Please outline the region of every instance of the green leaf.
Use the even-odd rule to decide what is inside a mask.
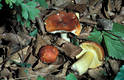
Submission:
[[[25,20],[29,19],[30,20],[35,20],[35,16],[36,18],[38,16],[40,12],[36,7],[37,6],[35,2],[33,1],[31,1],[29,2],[25,4],[23,4],[25,3],[21,4],[22,12],[22,16]]]
[[[16,14],[17,21],[20,22],[22,21],[20,14]]]
[[[26,23],[26,27],[29,28],[30,28],[31,25],[29,20],[27,20]]]
[[[27,8],[28,8],[26,4],[22,3],[24,4],[21,4],[22,12],[22,16],[26,21],[28,18],[28,12]]]
[[[26,74],[27,76],[29,73],[29,72],[26,68],[24,71]]]
[[[42,76],[38,76],[36,80],[45,80]]]
[[[36,1],[30,1],[27,3],[27,7],[28,5],[30,8],[34,8],[38,5],[34,2]]]
[[[28,9],[29,13],[28,11],[29,15],[29,19],[31,20],[35,20],[35,17],[39,17],[38,16],[40,12],[39,10],[35,8],[30,8],[32,9]]]
[[[66,76],[66,80],[77,80],[77,79],[73,73],[71,73]]]
[[[119,23],[114,23],[113,25],[112,32],[119,32],[124,33],[124,25],[118,24]]]
[[[35,2],[33,1],[29,2],[26,4],[30,7],[28,8],[29,16],[30,21],[31,20],[35,20],[35,17],[38,17],[38,14],[41,12],[36,8],[35,7],[37,6]]]
[[[113,57],[114,58],[124,60],[124,48],[123,50],[124,46],[121,42],[119,38],[116,37],[111,34],[104,32],[103,31],[104,35],[105,45],[106,45],[108,52],[109,56]]]
[[[90,40],[100,44],[103,38],[102,33],[100,31],[96,31],[95,29],[95,31],[90,33],[90,36],[88,36],[88,40]]]
[[[30,33],[28,34],[31,36],[35,37],[38,32],[38,30],[36,29]]]
[[[15,0],[5,0],[6,4],[8,4],[15,3],[17,1]]]
[[[6,4],[8,4],[10,8],[13,8],[13,3],[16,3],[16,0],[5,0]]]
[[[48,5],[45,0],[34,0],[39,3],[41,7],[48,8]]]
[[[15,5],[17,6],[21,5],[23,1],[21,0],[16,0]]]
[[[2,9],[3,5],[1,4],[1,0],[0,1],[0,11]]]
[[[120,72],[118,72],[114,80],[124,80],[124,65],[122,65],[121,69],[120,67]]]
[[[3,6],[0,2],[0,10],[1,10]]]

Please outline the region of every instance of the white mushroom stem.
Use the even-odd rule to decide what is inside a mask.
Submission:
[[[81,54],[76,55],[76,59],[78,59],[88,51],[84,49],[79,53]]]
[[[89,52],[86,52],[81,58],[72,65],[71,69],[77,71],[79,74],[80,75],[84,74],[88,69],[90,65],[92,62],[94,56],[93,53]]]
[[[67,41],[70,42],[70,38],[67,37],[67,33],[61,33],[62,40],[63,39]]]

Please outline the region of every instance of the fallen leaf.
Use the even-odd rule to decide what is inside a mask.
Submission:
[[[64,7],[69,4],[72,3],[72,0],[63,0],[65,1],[59,0],[52,0],[55,2],[53,2],[55,5],[56,6]]]
[[[70,63],[67,61],[64,65],[62,70],[63,71],[59,73],[55,76],[58,77],[64,78],[66,75],[68,67]]]
[[[88,74],[93,78],[96,80],[105,80],[104,76],[105,76],[106,73],[104,69],[100,67],[99,68],[93,69],[88,70]]]
[[[58,70],[56,69],[61,66],[59,65],[50,65],[42,69],[40,69],[34,72],[38,75],[40,75],[45,76],[54,72]]]
[[[117,11],[121,11],[120,10],[122,6],[121,7],[122,3],[122,0],[115,0],[114,3],[115,5],[114,6]]]
[[[88,4],[89,2],[89,0],[75,0],[75,3],[78,4]]]
[[[87,6],[85,5],[87,4],[70,4],[66,6],[65,9],[76,11],[82,13],[85,11]]]
[[[31,67],[37,60],[37,58],[31,54],[30,55],[26,61],[24,62],[31,64]]]
[[[0,77],[10,76],[9,75],[11,74],[9,70],[6,68],[5,68],[1,71],[0,72]]]
[[[119,63],[120,65],[119,61],[114,60],[110,59],[109,58],[109,62],[114,73],[116,74],[119,70]]]
[[[50,39],[51,41],[51,36],[44,35],[42,36],[38,34],[37,37],[37,39],[35,45],[34,44],[35,49],[36,49],[34,54],[37,56],[38,56],[39,49],[44,46],[46,45],[50,45],[51,43]]]
[[[14,53],[11,55],[9,56],[11,56],[10,59],[19,63],[19,62],[23,61],[20,59],[25,57],[23,56],[26,56],[28,48],[30,47],[28,46],[23,49],[18,51],[19,52]],[[21,54],[21,58],[20,56]]]
[[[34,66],[33,70],[36,71],[43,68],[47,67],[47,64],[42,63],[39,59],[38,61],[38,65],[37,63],[36,66]]]
[[[63,46],[60,48],[65,54],[66,55],[71,58],[74,59],[76,55],[80,53],[82,50],[80,47],[73,45],[73,44],[63,40],[64,39],[59,38],[56,43],[59,45]]]

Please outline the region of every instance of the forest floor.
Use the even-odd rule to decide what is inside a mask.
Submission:
[[[16,13],[16,11],[12,9],[8,9],[5,5],[1,11],[0,9],[0,80],[120,80],[124,79],[124,66],[123,68],[124,60],[124,54],[123,56],[124,48],[124,0],[46,0],[48,5],[48,9],[38,6],[37,9],[40,10],[40,16],[36,18],[30,22],[30,27],[23,26],[13,17]],[[45,63],[45,59],[41,59],[41,49],[48,45],[52,46],[58,49],[58,54],[54,62],[49,63],[49,59]],[[78,30],[79,36],[69,31],[65,32],[61,31],[62,32],[52,33],[45,27],[51,25],[53,29],[54,26],[60,27],[57,25],[69,27],[68,25],[74,26],[75,29],[78,23],[81,27],[79,31]],[[91,44],[92,48],[88,47],[87,51],[91,52],[92,54],[89,54],[89,57],[86,57],[86,52],[79,58],[76,56],[86,49],[81,47],[85,42],[92,42],[100,46],[100,47],[95,46]],[[60,35],[66,33],[69,40],[71,41],[64,40]],[[49,16],[55,16],[57,17],[52,17],[51,21],[53,24],[48,21],[50,23],[46,23]],[[93,64],[94,68],[90,67],[90,65],[93,60],[95,61]],[[103,53],[97,53],[101,48],[103,49]],[[77,23],[72,19],[76,17]],[[90,49],[96,49],[96,52],[94,52]],[[92,55],[97,56],[92,59]],[[49,58],[53,57],[49,52],[50,56]],[[58,21],[56,20],[63,19],[57,22]],[[98,58],[98,64],[96,58]],[[74,64],[76,64],[74,68],[73,68]],[[76,62],[80,60],[80,62]]]

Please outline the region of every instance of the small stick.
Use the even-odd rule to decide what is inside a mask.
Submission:
[[[42,30],[43,35],[46,34],[43,22],[41,18],[37,17],[36,16],[36,21],[37,19],[41,32]]]

